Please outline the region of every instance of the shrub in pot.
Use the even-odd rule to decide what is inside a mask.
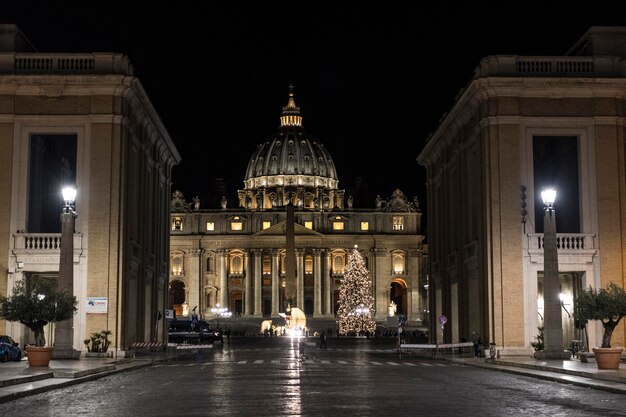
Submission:
[[[594,289],[590,287],[580,293],[576,299],[575,306],[575,318],[585,324],[589,320],[597,320],[601,322],[603,327],[603,333],[601,349],[611,349],[611,339],[614,331],[620,321],[626,314],[626,291],[614,283],[610,283],[606,288]],[[611,369],[619,368],[619,361],[623,348],[613,349],[613,354],[617,359],[617,365]],[[598,348],[594,348],[597,364],[601,367],[600,361],[597,356],[603,354]]]

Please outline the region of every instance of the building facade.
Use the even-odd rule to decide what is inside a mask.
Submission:
[[[586,287],[602,288],[612,281],[623,287],[626,279],[626,264],[623,247],[626,236],[623,219],[626,214],[625,158],[626,28],[593,27],[563,56],[490,56],[481,60],[474,75],[418,156],[418,160],[427,170],[429,227],[431,308],[436,316],[447,315],[449,321],[439,339],[454,341],[470,337],[472,331],[480,331],[485,342],[494,342],[503,355],[529,353],[543,322],[543,253],[542,204],[539,194],[546,185],[557,189],[556,211],[564,349],[574,340],[584,339],[584,334],[576,328],[573,316],[575,295]],[[590,322],[588,328],[589,346],[598,346],[602,327]],[[622,323],[613,340],[616,345],[625,345]]]
[[[219,208],[201,208],[199,198],[189,204],[180,192],[174,193],[171,206],[170,291],[170,306],[179,315],[188,316],[194,311],[207,320],[216,316],[210,310],[219,304],[234,313],[232,321],[250,319],[249,323],[259,323],[262,318],[278,318],[288,305],[302,309],[311,319],[333,319],[337,310],[339,285],[346,265],[348,252],[356,245],[366,258],[374,289],[377,321],[386,322],[391,301],[396,307],[392,315],[404,315],[413,326],[422,325],[426,306],[425,270],[427,251],[420,228],[421,214],[417,200],[409,201],[399,189],[386,201],[379,197],[373,202],[374,208],[353,208],[352,197],[341,190],[333,160],[323,144],[304,130],[300,112],[290,92],[287,106],[283,108],[278,131],[257,147],[249,162],[244,181],[244,188],[238,191],[238,207],[230,208],[224,196]],[[295,282],[290,282],[286,272],[286,231],[288,227],[286,209],[287,204],[293,204],[296,260]],[[285,296],[285,289],[293,285],[294,298]]]
[[[73,348],[84,350],[83,341],[93,332],[111,330],[112,349],[126,349],[132,342],[163,338],[164,323],[158,321],[155,313],[165,308],[167,297],[169,246],[169,215],[171,169],[181,158],[138,79],[134,75],[128,58],[122,54],[100,53],[71,54],[39,53],[15,25],[0,25],[0,197],[4,203],[0,205],[0,271],[0,293],[9,295],[16,281],[35,276],[57,278],[59,269],[60,241],[61,186],[69,184],[77,187],[76,208],[77,214],[73,248],[74,293],[79,300],[78,311],[73,320]],[[0,333],[8,333],[23,345],[32,341],[32,335],[20,324],[0,321]],[[54,344],[52,325],[46,335],[49,346]]]

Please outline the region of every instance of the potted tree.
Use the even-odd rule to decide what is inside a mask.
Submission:
[[[620,321],[626,314],[626,291],[614,283],[610,283],[606,288],[602,288],[597,290],[590,287],[580,293],[576,300],[576,304],[575,318],[585,324],[589,320],[600,320],[604,329],[601,347],[594,347],[593,350],[597,365],[599,369],[618,369],[623,348],[611,348],[611,338],[614,330]]]
[[[44,326],[50,323],[71,319],[76,310],[77,300],[73,295],[66,292],[57,290],[56,282],[50,279],[39,277],[32,277],[17,282],[12,291],[12,295],[8,297],[0,296],[0,318],[23,324],[32,330],[35,335],[35,346],[26,347],[30,366],[48,366],[52,353],[52,347],[45,347]]]

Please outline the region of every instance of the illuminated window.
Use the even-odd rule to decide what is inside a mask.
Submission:
[[[403,254],[402,254],[397,253],[392,255],[393,272],[397,274],[402,274],[404,273],[404,269],[405,263]]]
[[[263,230],[267,229],[271,227],[271,222],[269,221],[263,221],[262,226]]]
[[[313,228],[313,222],[311,221],[305,221],[304,224],[305,228],[310,229],[312,230]]]
[[[361,224],[361,229],[362,231],[366,231],[369,230],[369,222],[365,221],[362,221]]]
[[[333,259],[333,273],[336,274],[343,274],[344,272],[345,264],[345,260],[343,255],[335,255]]]
[[[344,222],[340,221],[334,221],[333,224],[333,230],[344,230]]]
[[[240,254],[236,254],[231,256],[230,269],[230,273],[235,275],[239,275],[243,274],[243,256]]]
[[[400,216],[393,216],[392,218],[393,226],[393,230],[403,230],[404,228],[404,217]]]
[[[313,259],[311,256],[307,256],[305,259],[305,273],[308,274],[312,274],[313,272]]]
[[[172,275],[175,276],[182,276],[183,274],[183,261],[182,257],[177,256],[172,259],[171,263]]]
[[[243,223],[241,222],[231,222],[231,230],[234,231],[239,231],[243,230]]]
[[[180,217],[174,217],[172,221],[172,230],[175,231],[182,231],[183,229],[183,219]]]
[[[264,256],[262,262],[262,271],[263,275],[271,275],[271,258],[268,256]]]
[[[214,231],[215,229],[215,223],[213,222],[207,222],[206,226],[206,230],[209,231]]]

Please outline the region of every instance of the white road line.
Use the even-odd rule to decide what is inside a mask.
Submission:
[[[347,362],[346,361],[338,360],[337,363],[342,364],[347,364]]]
[[[256,360],[255,359],[254,364],[261,364],[265,361],[263,360]]]
[[[446,367],[447,365],[439,363],[435,363],[436,366],[442,367]]]
[[[195,363],[192,363],[184,365],[185,367],[196,366],[196,364]]]
[[[275,364],[280,364],[280,359],[275,359],[270,361],[272,362],[270,363]]]
[[[400,364],[393,362],[388,362],[386,363],[392,365],[396,366],[399,366]]]
[[[417,366],[416,364],[407,362],[403,362],[404,365],[413,366]]]
[[[424,362],[420,363],[420,365],[430,367],[434,366],[433,364],[427,363],[422,363]]]
[[[382,363],[378,362],[371,361],[370,363],[376,365],[382,365]]]
[[[245,360],[241,360],[243,361],[238,361],[237,364],[245,364],[249,361]]]
[[[206,362],[202,364],[203,366],[210,365],[213,363],[211,362]]]
[[[321,363],[328,364],[329,364],[332,362],[328,360],[322,360]]]

